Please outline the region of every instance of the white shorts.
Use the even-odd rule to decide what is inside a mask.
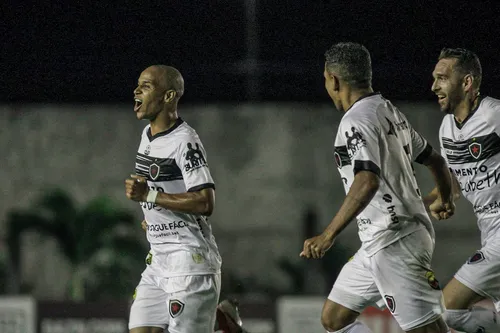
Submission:
[[[148,275],[143,275],[136,289],[134,300],[130,310],[129,329],[140,327],[155,327],[168,328],[167,332],[174,333],[213,333],[216,317],[216,310],[220,293],[220,273],[210,275],[197,275],[166,278]]]
[[[496,310],[500,313],[500,237],[497,237],[489,241],[480,250],[476,251],[458,271],[455,275],[455,278],[460,282],[478,294],[482,296],[490,299],[494,302]]]
[[[402,329],[406,331],[417,328],[438,319],[444,311],[444,303],[441,289],[430,267],[434,243],[427,230],[418,230],[368,257],[360,250],[349,262],[345,264],[336,281],[328,298],[332,301],[354,311],[361,313],[367,306],[374,306],[382,297],[386,305]]]

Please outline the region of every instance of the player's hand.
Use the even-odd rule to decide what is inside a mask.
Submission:
[[[146,221],[147,220],[143,220],[141,223],[141,226],[144,231],[147,231],[147,227],[148,225]]]
[[[125,181],[126,197],[134,201],[141,202],[146,202],[147,197],[149,190],[146,179],[147,178],[135,175],[131,175],[130,178],[126,179]]]
[[[429,210],[432,216],[437,220],[442,220],[447,219],[453,216],[454,214],[455,209],[455,205],[453,201],[451,200],[447,202],[443,202],[441,198],[437,198],[429,207]]]
[[[325,255],[326,251],[330,249],[334,242],[334,238],[328,237],[324,232],[318,236],[307,239],[304,243],[303,249],[300,255],[301,257],[318,259],[323,257]]]

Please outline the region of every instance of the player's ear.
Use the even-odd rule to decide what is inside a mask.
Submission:
[[[463,79],[463,80],[462,84],[465,92],[468,92],[472,90],[474,82],[474,79],[472,75],[470,74],[466,74]]]
[[[167,104],[168,103],[173,101],[177,95],[177,92],[174,90],[169,90],[165,92],[164,100]]]
[[[332,84],[333,91],[334,91],[338,92],[340,89],[340,82],[339,78],[335,75],[332,74],[331,76]]]

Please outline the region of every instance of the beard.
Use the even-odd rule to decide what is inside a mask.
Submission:
[[[451,108],[449,103],[445,105],[446,106],[441,107],[441,111],[446,114],[452,114],[453,112],[452,108]]]
[[[440,108],[443,113],[448,114],[453,114],[458,105],[464,100],[465,96],[464,96],[459,93],[455,93],[453,94],[448,94],[446,97],[446,103],[443,105],[440,104]]]

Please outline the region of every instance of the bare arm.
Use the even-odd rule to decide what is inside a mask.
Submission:
[[[436,152],[434,150],[431,155],[425,160],[423,164],[426,165],[433,175],[434,178],[437,185],[430,193],[423,198],[424,203],[427,208],[430,205],[440,197],[440,188],[445,189],[445,193],[441,192],[442,195],[443,193],[446,197],[447,188],[451,186],[451,191],[453,200],[458,200],[461,195],[461,189],[457,179],[449,170],[446,165],[445,159]]]
[[[178,212],[193,214],[199,214],[209,216],[212,214],[215,203],[215,192],[211,187],[198,191],[176,194],[172,194],[159,192],[155,200],[155,204],[167,209]]]
[[[379,188],[380,182],[379,176],[370,171],[360,171],[355,175],[353,183],[345,199],[338,212],[324,232],[329,239],[333,239],[353,220],[365,209]]]
[[[426,198],[425,201],[428,202],[435,196],[436,199],[428,206],[428,210],[435,219],[440,220],[450,218],[454,213],[455,208],[454,199],[455,195],[454,188],[455,188],[453,179],[451,173],[447,167],[446,162],[442,156],[438,154],[433,150],[429,156],[422,163],[427,166],[433,175],[436,183],[437,184],[435,194]]]
[[[353,183],[343,203],[338,212],[326,229],[321,235],[308,239],[304,243],[303,249],[299,256],[307,258],[321,258],[325,253],[333,244],[334,240],[346,226],[360,214],[368,205],[379,188],[380,182],[379,177],[375,172],[364,170],[356,173]]]
[[[131,177],[125,180],[126,192],[127,197],[132,200],[138,202],[148,202],[153,203],[159,206],[172,211],[193,214],[199,214],[209,216],[212,214],[215,203],[215,192],[213,188],[206,188],[196,191],[176,194],[172,194],[155,191],[149,189],[145,178],[137,175],[131,175]]]

